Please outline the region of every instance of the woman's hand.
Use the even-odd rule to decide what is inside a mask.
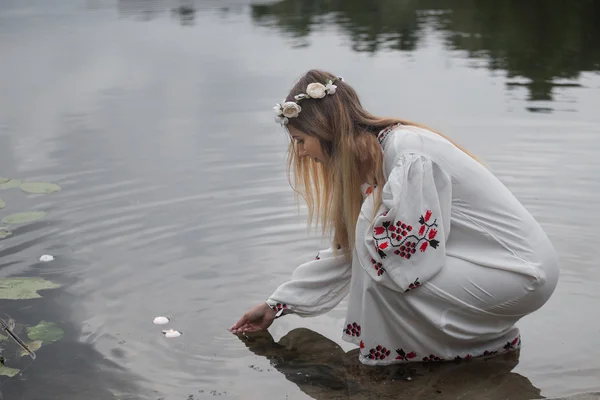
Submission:
[[[228,330],[233,333],[239,333],[254,332],[267,329],[273,322],[275,318],[276,312],[275,310],[271,309],[267,303],[261,303],[251,309],[233,326]]]

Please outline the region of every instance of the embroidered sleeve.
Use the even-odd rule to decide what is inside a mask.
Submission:
[[[348,294],[351,275],[351,264],[341,253],[335,254],[332,248],[319,252],[314,260],[301,265],[293,272],[291,280],[281,285],[267,300],[267,304],[277,312],[276,318],[289,313],[294,313],[304,317],[320,315],[334,308]]]
[[[437,274],[444,265],[446,256],[445,250],[450,228],[450,219],[452,196],[452,186],[450,177],[428,158],[415,154],[406,154],[401,156],[389,176],[382,195],[383,204],[380,215],[375,218],[372,232],[368,233],[366,240],[371,256],[371,267],[367,268],[370,275],[378,282],[396,291],[407,292],[419,286]]]

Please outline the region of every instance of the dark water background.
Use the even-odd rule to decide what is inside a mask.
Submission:
[[[0,376],[0,389],[5,399],[205,399],[401,398],[528,399],[600,390],[600,271],[598,264],[600,168],[600,1],[527,1],[287,0],[262,4],[243,1],[141,0],[1,0],[0,5],[0,176],[58,183],[63,191],[43,196],[27,195],[14,188],[0,191],[7,204],[0,214],[43,209],[51,214],[44,220],[19,227],[0,243],[0,276],[40,276],[63,285],[35,300],[0,300],[0,313],[28,326],[43,320],[56,322],[66,332],[65,339],[39,349],[37,360],[6,358],[23,372],[10,380]],[[309,320],[291,316],[277,321],[268,335],[243,341],[225,331],[249,306],[261,301],[301,263],[312,258],[322,243],[317,234],[306,235],[303,207],[299,215],[286,179],[284,161],[287,138],[273,121],[271,107],[281,100],[298,75],[315,66],[341,75],[358,90],[366,107],[377,115],[392,115],[422,122],[442,131],[484,159],[549,232],[562,261],[562,276],[554,296],[542,310],[520,322],[524,344],[519,361],[499,359],[484,365],[418,367],[375,370],[357,366],[351,346],[340,341],[345,302],[329,314]],[[151,320],[158,315],[169,315],[172,327],[185,332],[181,338],[166,340]],[[36,259],[47,252],[57,259],[43,264]]]

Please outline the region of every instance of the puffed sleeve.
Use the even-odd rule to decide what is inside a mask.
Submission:
[[[395,291],[407,292],[418,287],[433,277],[444,267],[446,256],[446,242],[450,233],[452,190],[451,178],[432,160],[422,155],[410,153],[399,156],[382,191],[382,206],[372,225],[373,229],[365,235],[365,241],[371,260],[363,260],[363,267],[375,281]]]
[[[351,262],[340,252],[334,254],[333,247],[319,252],[315,259],[301,265],[293,272],[291,280],[281,285],[267,300],[270,307],[278,311],[277,317],[290,312],[305,317],[314,316],[325,313],[339,304],[348,293],[351,276]]]

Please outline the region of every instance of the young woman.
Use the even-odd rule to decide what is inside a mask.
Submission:
[[[450,360],[493,355],[520,348],[521,341],[516,321],[542,307],[553,293],[559,277],[558,260],[552,245],[539,224],[500,181],[474,157],[442,135],[417,124],[397,119],[375,117],[363,108],[356,93],[349,84],[327,72],[312,70],[302,77],[288,95],[284,103],[275,105],[276,120],[286,127],[292,140],[289,152],[289,166],[294,172],[293,187],[307,202],[310,220],[316,219],[333,239],[332,248],[319,252],[316,259],[297,267],[289,282],[282,284],[267,300],[248,311],[230,330],[235,333],[267,329],[276,317],[289,313],[305,316],[315,316],[331,310],[350,292],[347,316],[343,329],[343,339],[360,346],[360,362],[372,365],[383,365],[400,362]]]

